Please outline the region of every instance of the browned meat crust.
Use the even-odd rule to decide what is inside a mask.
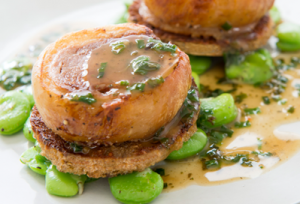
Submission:
[[[189,31],[188,27],[193,26],[204,28],[221,27],[225,22],[229,22],[234,27],[243,27],[257,21],[270,10],[275,0],[231,0],[227,1],[221,0],[142,0],[151,14],[150,18],[156,19],[155,22],[150,20],[152,25],[177,34],[176,30],[183,34]],[[166,25],[172,26],[171,30],[166,30]],[[180,31],[176,28],[181,28],[187,28]],[[143,12],[140,14],[145,17],[145,13]]]
[[[77,61],[72,62],[78,66],[69,68],[62,72],[59,65],[54,70],[51,65],[62,50],[68,49],[75,53],[81,59],[91,50],[103,43],[114,38],[120,38],[125,36],[144,35],[156,38],[151,30],[145,26],[127,23],[129,24],[116,25],[80,31],[68,34],[46,48],[39,58],[33,69],[32,78],[32,83],[36,105],[47,126],[54,132],[59,135],[67,141],[88,142],[92,145],[97,144],[104,144],[119,143],[151,137],[158,129],[170,121],[175,116],[182,104],[191,85],[191,70],[188,56],[183,52],[178,50],[179,61],[173,72],[165,78],[165,82],[161,85],[150,90],[138,94],[122,96],[111,96],[111,101],[104,106],[105,101],[102,93],[96,90],[92,90],[91,92],[97,102],[91,105],[84,103],[71,101],[64,97],[69,93],[78,90],[84,91],[86,86],[83,82],[82,75],[82,71]],[[150,125],[140,125],[142,124],[152,124]],[[86,52],[81,53],[82,50]]]
[[[170,139],[166,142],[163,142],[159,140],[154,140],[145,142],[127,142],[106,146],[103,145],[93,148],[84,147],[84,150],[79,153],[74,153],[70,143],[65,141],[46,126],[36,107],[34,107],[31,116],[31,123],[34,135],[40,145],[42,150],[41,154],[50,160],[55,165],[56,165],[59,171],[71,173],[79,175],[85,174],[92,178],[107,177],[112,177],[121,174],[126,174],[135,171],[142,171],[148,167],[153,165],[158,162],[164,160],[172,151],[180,149],[184,141],[187,141],[193,134],[197,128],[195,123],[198,117],[199,109],[199,104],[197,107],[197,114],[194,114],[193,118],[179,122],[178,126],[171,128],[165,137]]]
[[[243,52],[255,50],[265,45],[270,37],[274,31],[274,24],[272,20],[269,15],[263,16],[253,30],[254,31],[246,36],[239,36],[232,39],[221,40],[217,41],[215,38],[211,37],[207,38],[201,37],[197,38],[186,35],[182,35],[168,32],[155,27],[146,22],[139,14],[139,9],[141,0],[135,0],[133,4],[129,7],[129,22],[132,22],[144,25],[152,29],[156,36],[157,36],[162,40],[168,42],[170,41],[178,46],[183,51],[189,54],[207,56],[222,56],[226,52]]]

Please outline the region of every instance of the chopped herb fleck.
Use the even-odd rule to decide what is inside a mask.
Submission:
[[[6,91],[11,90],[15,88],[19,85],[23,85],[30,84],[31,82],[31,72],[32,64],[28,62],[24,62],[28,60],[26,60],[23,62],[15,60],[8,62],[4,62],[0,68],[0,86],[2,86]]]
[[[217,82],[217,84],[228,84],[235,85],[235,83],[229,79],[225,77],[220,78]]]
[[[206,156],[211,159],[214,158],[220,158],[221,152],[217,146],[213,145],[211,145],[210,149],[206,152]]]
[[[120,80],[120,85],[123,86],[128,86],[129,85],[129,81],[127,80],[122,80],[121,82]]]
[[[240,161],[241,165],[243,166],[252,167],[253,165],[252,166],[252,161],[247,157],[242,157]]]
[[[76,94],[71,96],[71,98],[72,96],[71,101],[83,102],[91,105],[92,104],[96,102],[96,100],[91,93],[86,94],[88,95],[83,95],[79,96]]]
[[[143,55],[132,60],[130,64],[133,69],[133,73],[136,74],[145,75],[150,71],[155,71],[159,69],[160,69],[160,64],[155,62],[150,62],[149,60],[151,59],[147,56],[143,56]]]
[[[267,152],[257,151],[252,151],[251,153],[255,155],[265,156],[269,157],[273,155],[271,152]]]
[[[195,102],[199,102],[199,99],[196,93],[196,90],[195,89],[191,89],[188,91],[188,95],[187,96],[190,101]]]
[[[163,187],[165,190],[168,186],[167,182],[166,184],[165,182]]]
[[[137,39],[136,41],[138,49],[139,48],[140,49],[145,48],[145,44],[144,40]]]
[[[183,104],[183,107],[180,114],[182,118],[191,118],[194,116],[195,110],[196,112],[195,105],[192,103],[198,102],[199,100],[197,93],[194,86],[188,92],[188,94]]]
[[[220,164],[217,159],[214,159],[206,161],[205,160],[203,168],[206,169],[210,169],[210,170],[214,169],[218,169],[220,168]]]
[[[151,78],[147,80],[147,84],[151,87],[153,88],[160,85],[161,84],[165,81],[163,78],[164,77],[160,77],[158,78]]]
[[[287,99],[282,99],[278,101],[278,104],[283,105],[287,103]]]
[[[239,128],[250,127],[251,125],[252,124],[248,121],[244,121],[246,122],[235,122],[234,126],[237,128]]]
[[[279,95],[272,95],[272,99],[277,102],[281,100],[281,96]]]
[[[247,99],[247,94],[243,93],[239,93],[241,94],[235,96],[235,102],[237,103],[241,103],[246,97]]]
[[[295,109],[294,106],[289,106],[287,110],[288,113],[294,113]]]
[[[296,57],[292,57],[291,59],[291,63],[297,64],[296,65],[300,63],[300,58]]]
[[[82,152],[83,148],[84,147],[77,145],[79,144],[74,143],[70,143],[70,147],[72,148],[73,152],[77,153]]]
[[[284,64],[284,59],[278,59],[276,60],[275,61],[276,66],[277,65],[281,65]]]
[[[221,26],[224,30],[229,31],[231,28],[232,30],[232,25],[228,22],[226,22]]]
[[[161,176],[164,176],[165,174],[165,170],[163,168],[160,168],[153,170]]]
[[[127,88],[127,90],[132,91],[139,91],[143,92],[145,87],[145,83],[137,83],[132,86]]]
[[[268,96],[264,96],[262,97],[263,103],[267,105],[271,103],[269,97]]]
[[[225,162],[230,164],[231,163],[236,163],[240,161],[242,157],[243,158],[248,158],[248,156],[243,154],[237,154],[234,156],[222,156],[222,160],[225,161]]]
[[[148,43],[146,47],[150,47],[150,48],[155,50],[158,51],[164,51],[168,52],[175,53],[177,48],[176,45],[174,45],[170,43],[163,43],[162,41],[151,38],[149,38]]]
[[[183,104],[183,109],[182,109],[180,114],[182,115],[180,116],[184,118],[185,117],[191,118],[193,117],[196,110],[194,106],[188,98],[186,98]]]
[[[283,83],[287,83],[288,82],[288,78],[282,75],[277,75],[276,79]]]
[[[100,67],[98,71],[99,73],[97,77],[98,78],[102,78],[104,75],[105,70],[107,65],[107,63],[101,63]]]
[[[261,113],[261,111],[259,107],[255,107],[257,108],[245,108],[244,110],[245,114],[249,115],[253,114],[257,115],[255,114]]]
[[[115,54],[119,54],[124,50],[126,46],[125,47],[124,41],[117,41],[112,43],[111,42],[110,47],[112,47],[112,52]]]
[[[221,145],[224,138],[229,137],[231,137],[233,133],[233,131],[225,126],[224,125],[219,128],[216,128],[210,131],[208,134],[209,137],[208,138],[210,143],[212,144],[216,144]]]
[[[200,114],[199,114],[200,116],[198,120],[197,121],[197,126],[203,129],[204,129],[205,126],[201,125],[204,123],[202,122],[208,121],[212,124],[214,124],[215,117],[214,119],[213,115],[213,111],[210,109],[200,109]]]
[[[169,139],[170,138],[163,138],[161,139],[160,140],[161,144],[165,147],[168,147]]]
[[[237,90],[234,86],[232,89],[225,91],[221,89],[218,89],[212,90],[208,87],[210,86],[205,86],[201,84],[200,85],[200,89],[204,97],[205,98],[212,97],[216,97],[224,93],[231,93],[236,91]]]
[[[162,128],[159,128],[157,132],[155,133],[153,137],[156,139],[160,139],[159,138],[161,134],[164,130],[164,127],[160,127]]]

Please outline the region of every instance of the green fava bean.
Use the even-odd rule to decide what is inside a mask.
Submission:
[[[35,141],[36,143],[36,139],[33,137],[33,133],[32,128],[30,122],[30,116],[25,123],[24,125],[23,132],[24,135],[27,140],[34,143]]]
[[[30,103],[32,109],[32,107],[33,107],[35,103],[32,92],[32,87],[33,86],[29,85],[25,87],[21,92],[26,96]]]
[[[24,94],[18,91],[10,91],[8,92],[3,93],[5,94],[0,95],[0,134],[7,135],[11,135],[21,130],[30,114],[30,110],[31,110],[30,104],[28,100]]]
[[[276,45],[277,45],[278,49],[282,51],[283,52],[294,52],[300,50],[300,44],[297,44],[287,43],[279,41]]]
[[[207,137],[204,131],[200,129],[198,129],[196,133],[187,141],[185,142],[180,150],[173,151],[167,158],[169,160],[177,160],[184,159],[188,157],[192,156],[201,151],[205,146],[207,142]]]
[[[256,51],[245,55],[229,54],[225,54],[225,71],[227,79],[237,80],[249,84],[257,84],[262,83],[272,78],[274,70],[274,66],[271,55],[266,49],[260,49]]]
[[[288,23],[283,23],[278,26],[277,29],[277,36],[279,40],[277,43],[277,47],[282,51],[287,52],[292,51],[296,51],[300,50],[300,26],[296,24],[290,23],[286,22]]]
[[[197,86],[199,91],[200,91],[200,79],[198,74],[194,72],[192,72],[192,76],[194,79],[194,81]]]
[[[84,175],[82,176],[73,175],[68,173],[65,173],[58,171],[54,165],[51,165],[48,169],[46,173],[46,188],[49,194],[55,195],[57,196],[68,197],[75,196],[78,192],[80,195],[83,191],[84,183],[88,177]]]
[[[212,61],[211,58],[202,56],[197,56],[189,55],[190,62],[191,66],[193,72],[197,73],[199,75],[203,74],[211,65]]]
[[[289,43],[294,43],[299,44],[300,42],[300,27],[299,25],[287,22],[280,24],[277,28],[277,36],[279,39],[281,41]]]
[[[275,24],[276,24],[280,23],[281,19],[281,15],[277,7],[275,6],[273,6],[270,10],[269,12],[271,17]]]
[[[25,164],[33,171],[37,173],[42,175],[46,175],[46,172],[48,168],[51,164],[51,162],[44,157],[45,156],[40,155],[40,148],[37,146],[35,146],[30,148],[23,153],[20,158],[21,162]]]
[[[135,172],[130,174],[122,175],[115,177],[109,179],[110,188],[113,195],[116,199],[125,204],[141,204],[148,203],[155,199],[159,195],[163,189],[163,181],[160,175],[148,168],[142,172]]]
[[[200,118],[199,118],[201,125],[203,125],[209,128],[215,128],[227,124],[231,122],[236,118],[238,114],[238,110],[234,103],[234,99],[230,94],[226,93],[225,93],[215,98],[210,98],[200,99],[201,104],[200,109]]]

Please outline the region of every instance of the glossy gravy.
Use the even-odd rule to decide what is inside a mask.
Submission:
[[[179,59],[176,53],[172,54],[171,52],[158,52],[147,47],[143,48],[139,48],[135,40],[143,40],[146,47],[147,42],[150,38],[147,36],[141,35],[139,36],[132,36],[124,37],[119,39],[115,39],[107,43],[102,45],[98,48],[91,51],[87,58],[88,58],[87,65],[82,65],[87,68],[86,79],[90,84],[92,90],[99,89],[99,88],[105,90],[102,86],[111,86],[108,88],[119,88],[118,92],[126,93],[126,86],[120,86],[121,81],[127,81],[131,85],[137,83],[145,83],[148,79],[160,77],[165,78],[172,73],[173,69],[177,64]],[[137,74],[133,73],[131,65],[132,60],[140,56],[145,56],[149,57],[151,62],[157,63],[160,65],[160,69],[153,71],[149,71],[146,75]],[[118,42],[122,42],[126,47],[118,54],[114,54],[112,51],[112,44]],[[98,78],[97,77],[99,73],[99,69],[102,63],[107,63],[103,76],[104,77]],[[150,87],[145,86],[145,91]]]
[[[241,121],[247,116],[251,123],[251,127],[241,128],[233,128],[234,132],[233,137],[224,139],[220,149],[224,155],[235,155],[236,153],[247,154],[259,149],[264,152],[270,152],[274,155],[270,157],[257,156],[254,158],[253,167],[244,167],[238,163],[231,165],[223,165],[221,169],[215,171],[202,169],[202,164],[199,155],[180,161],[165,161],[157,165],[156,168],[163,168],[165,171],[164,181],[167,185],[166,192],[183,188],[189,185],[217,185],[248,178],[255,178],[293,156],[300,148],[300,132],[296,133],[285,131],[277,128],[281,125],[293,122],[300,121],[300,99],[294,84],[300,84],[300,65],[295,69],[289,70],[284,72],[284,76],[289,79],[285,92],[281,94],[282,99],[287,99],[286,104],[282,105],[272,100],[269,105],[263,104],[262,96],[271,96],[266,91],[251,85],[242,84],[238,86],[236,91],[231,95],[235,96],[244,93],[249,96],[240,103],[236,103],[237,107],[241,110],[246,107],[251,108],[260,107],[262,113],[255,115],[245,116],[241,115]],[[218,79],[224,77],[224,71],[222,65],[217,65],[200,77],[201,84],[207,85],[212,89],[220,88],[223,90],[228,90],[232,89],[232,85],[221,84],[217,84]],[[288,106],[294,106],[295,110],[294,113],[287,113]],[[281,55],[277,57],[288,61],[291,56]]]

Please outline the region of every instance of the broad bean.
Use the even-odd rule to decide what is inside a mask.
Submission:
[[[198,74],[194,72],[192,72],[192,77],[194,78],[195,84],[197,85],[199,92],[200,90],[200,79]]]
[[[237,80],[249,84],[257,84],[262,83],[272,78],[274,70],[274,65],[270,54],[267,50],[263,49],[257,50],[257,51],[243,55],[242,54],[236,55],[238,54],[229,54],[225,55],[225,71],[227,79]]]
[[[169,160],[177,160],[184,159],[188,157],[192,156],[201,151],[205,146],[207,142],[207,138],[206,134],[203,130],[199,129],[197,131],[188,141],[184,142],[184,143],[181,149],[173,151],[167,158]]]
[[[200,110],[200,116],[198,120],[198,123],[208,128],[215,128],[227,124],[231,122],[236,118],[238,114],[238,110],[234,103],[234,99],[229,93],[225,93],[215,98],[210,98],[200,99],[201,103]]]
[[[30,85],[27,86],[23,89],[21,91],[27,98],[29,101],[32,109],[33,105],[34,107],[35,102],[33,96],[32,90],[32,86]]]
[[[52,165],[47,169],[46,176],[46,188],[49,194],[55,195],[57,196],[68,197],[75,196],[78,192],[80,195],[83,191],[84,183],[86,181],[87,177],[88,176],[82,175],[84,176],[79,176],[67,173],[65,173],[58,171],[54,165]]]
[[[193,72],[197,73],[199,75],[203,74],[208,68],[210,68],[212,62],[211,58],[202,56],[197,56],[189,55],[191,67]]]
[[[8,91],[1,95],[0,96],[0,134],[7,135],[11,135],[21,130],[30,114],[31,107],[29,102],[25,95],[22,93],[18,91]]]
[[[40,154],[41,150],[37,142],[34,147],[30,148],[23,153],[20,158],[21,162],[25,164],[33,171],[37,173],[42,175],[46,175],[45,180],[46,178],[46,188],[49,193],[50,194],[59,196],[68,197],[76,195],[77,193],[82,194],[84,188],[84,184],[86,181],[91,182],[97,179],[88,178],[85,174],[80,176],[62,172],[58,171],[54,165],[52,165],[50,161]]]
[[[279,40],[277,43],[277,47],[282,51],[287,52],[291,52],[300,50],[300,27],[299,25],[287,22],[280,24],[277,28],[277,36]]]
[[[21,162],[25,164],[33,171],[37,173],[42,175],[46,175],[46,172],[48,168],[51,164],[51,162],[41,155],[40,154],[40,150],[39,146],[35,146],[30,148],[23,153],[20,158]]]
[[[30,116],[25,123],[24,125],[23,132],[24,135],[27,140],[34,143],[35,141],[36,143],[36,139],[33,137],[33,133],[32,128],[30,122]]]
[[[274,22],[276,24],[280,23],[281,19],[281,15],[277,7],[275,6],[273,6],[270,10],[269,12],[270,16]]]
[[[163,188],[164,184],[162,179],[160,175],[148,168],[142,172],[135,172],[130,174],[122,175],[115,177],[109,179],[110,188],[113,195],[116,199],[125,204],[141,204],[148,203],[155,199],[161,192]]]

